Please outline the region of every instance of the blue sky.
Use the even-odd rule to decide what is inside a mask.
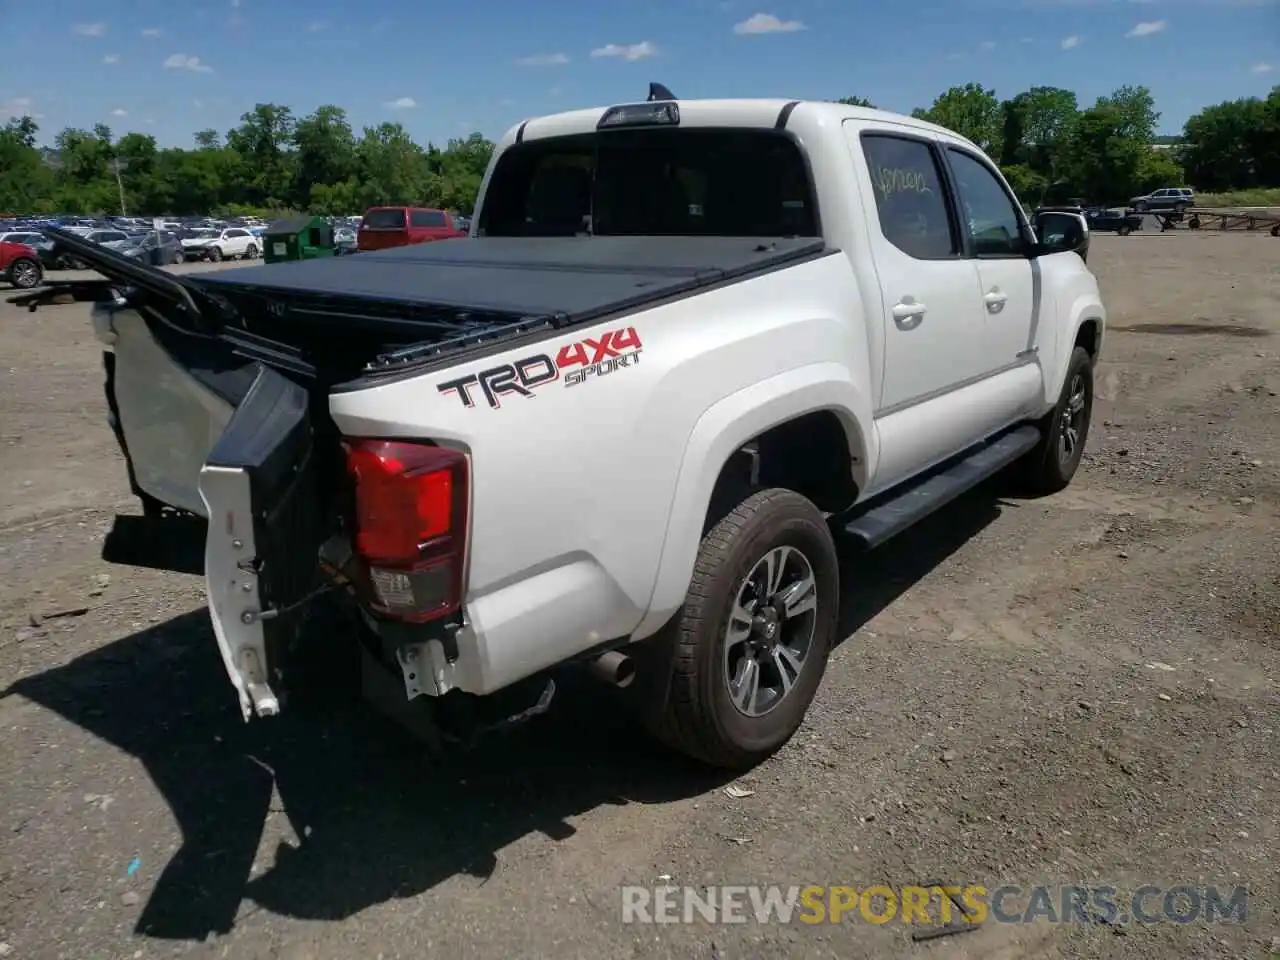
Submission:
[[[679,96],[869,97],[882,108],[910,112],[950,85],[976,79],[1006,97],[1033,84],[1074,88],[1085,103],[1123,83],[1147,84],[1155,93],[1163,133],[1173,133],[1203,104],[1265,92],[1280,81],[1280,0],[917,0],[913,2],[857,2],[834,0],[655,0],[613,3],[566,0],[536,4],[505,0],[443,3],[402,0],[93,0],[0,0],[0,11],[22,11],[3,20],[4,52],[0,57],[0,117],[31,112],[50,139],[61,127],[107,122],[115,130],[153,133],[162,145],[190,146],[193,131],[211,126],[223,133],[258,101],[286,104],[301,116],[324,102],[343,106],[356,128],[388,119],[400,120],[418,140],[439,142],[477,130],[493,138],[525,116],[643,98],[649,80],[661,80]]]

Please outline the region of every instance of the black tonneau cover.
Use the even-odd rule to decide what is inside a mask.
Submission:
[[[315,294],[493,312],[522,317],[558,317],[571,323],[816,256],[826,250],[821,238],[622,237],[502,238],[457,238],[342,257],[280,263],[187,277],[190,282],[216,292],[296,293]]]

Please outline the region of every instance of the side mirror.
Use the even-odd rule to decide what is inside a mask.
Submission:
[[[1078,253],[1082,259],[1087,261],[1090,238],[1087,222],[1083,214],[1061,211],[1040,211],[1033,216],[1032,223],[1038,240],[1037,255],[1045,255],[1070,251]]]

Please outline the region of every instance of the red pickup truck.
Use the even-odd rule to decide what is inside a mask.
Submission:
[[[451,214],[444,210],[403,206],[370,208],[363,216],[357,239],[357,250],[366,251],[467,236],[467,231],[458,229]]]

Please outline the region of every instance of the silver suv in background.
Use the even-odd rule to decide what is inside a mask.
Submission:
[[[1195,204],[1195,192],[1190,188],[1162,188],[1145,195],[1131,198],[1129,206],[1138,212],[1170,212],[1180,215]]]

